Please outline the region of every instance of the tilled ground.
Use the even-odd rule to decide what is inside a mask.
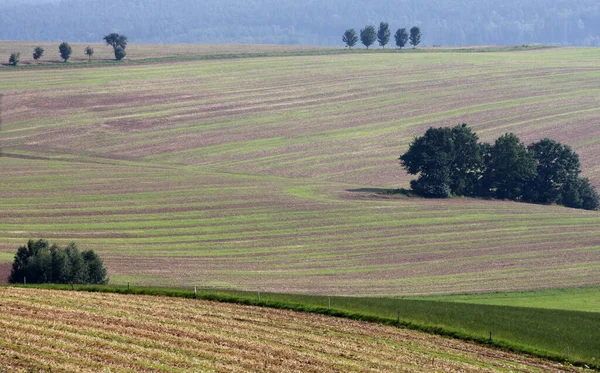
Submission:
[[[486,142],[513,130],[527,142],[548,136],[572,146],[581,156],[584,174],[598,186],[600,155],[598,51],[594,49],[553,49],[513,53],[445,53],[377,54],[184,62],[102,68],[1,71],[3,102],[2,144],[4,153],[0,189],[0,251],[11,254],[29,239],[44,238],[64,244],[74,240],[82,247],[96,249],[105,258],[114,283],[191,286],[204,285],[324,294],[394,295],[600,285],[600,218],[597,213],[547,206],[470,199],[424,200],[377,193],[408,185],[409,179],[396,160],[413,138],[431,127],[468,122]]]
[[[580,372],[584,370],[455,340],[400,329],[322,316],[236,305],[157,297],[91,293],[80,293],[1,287],[0,294],[0,366],[10,372],[44,371],[61,372],[89,372],[101,370],[119,371],[162,372],[216,371],[223,372],[455,372]]]
[[[0,263],[0,283],[7,283],[11,272],[12,266],[10,263]]]

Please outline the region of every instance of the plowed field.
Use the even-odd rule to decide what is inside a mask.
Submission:
[[[6,288],[0,289],[0,325],[3,331],[0,343],[0,369],[12,372],[46,371],[59,372],[133,371],[174,372],[206,371],[233,372],[499,372],[573,372],[582,370],[450,339],[389,327],[321,316],[244,306],[157,297]]]
[[[581,156],[584,174],[600,187],[600,49],[564,49],[497,53],[415,53],[280,57],[50,70],[0,70],[0,93],[4,93],[0,195],[0,253],[0,261],[9,262],[16,248],[31,238],[46,238],[61,245],[74,240],[83,248],[94,248],[105,258],[113,282],[155,285],[218,285],[253,290],[331,294],[395,295],[530,289],[600,285],[600,213],[556,207],[471,199],[425,200],[378,194],[384,189],[408,186],[409,179],[396,160],[413,138],[431,127],[468,122],[486,142],[513,131],[529,142],[548,136],[572,146]]]

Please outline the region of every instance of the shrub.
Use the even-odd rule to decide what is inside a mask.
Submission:
[[[39,60],[43,55],[44,54],[44,50],[42,47],[38,46],[34,48],[33,57],[35,61]]]
[[[125,49],[119,46],[115,48],[114,52],[116,60],[120,61],[121,60],[124,58],[125,58],[126,54]]]
[[[89,59],[90,62],[92,57],[94,53],[94,49],[92,47],[88,46],[87,46],[84,51],[85,55],[87,55]]]
[[[19,62],[20,58],[20,54],[19,52],[15,52],[11,54],[9,58],[9,63],[10,65],[17,66]]]
[[[59,52],[61,56],[64,60],[64,62],[68,62],[67,61],[70,57],[72,53],[72,49],[70,45],[68,43],[64,42],[59,45]]]

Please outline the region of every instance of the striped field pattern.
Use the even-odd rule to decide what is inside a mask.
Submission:
[[[48,371],[57,372],[128,372],[137,371],[150,372],[347,372],[579,372],[583,370],[451,339],[390,327],[297,312],[183,299],[133,295],[102,294],[0,287],[0,326],[3,332],[0,344],[0,370],[14,372]]]
[[[487,53],[386,53],[232,59],[64,69],[0,69],[0,94],[4,94],[0,196],[0,262],[9,263],[16,248],[31,238],[43,238],[62,244],[75,240],[83,249],[94,248],[104,257],[113,283],[182,286],[204,285],[253,290],[341,295],[403,295],[532,289],[600,285],[600,215],[596,212],[510,202],[468,199],[424,200],[380,192],[407,186],[409,179],[396,160],[413,138],[429,127],[469,123],[484,141],[491,141],[506,132],[515,132],[528,143],[547,136],[572,146],[581,156],[584,175],[600,187],[600,50],[559,48],[530,51]]]

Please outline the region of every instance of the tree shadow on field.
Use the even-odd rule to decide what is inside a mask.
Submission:
[[[414,196],[414,193],[410,190],[402,188],[393,189],[385,188],[358,188],[356,189],[346,189],[347,192],[356,193],[364,193],[380,195],[398,196],[402,196],[409,197]]]

